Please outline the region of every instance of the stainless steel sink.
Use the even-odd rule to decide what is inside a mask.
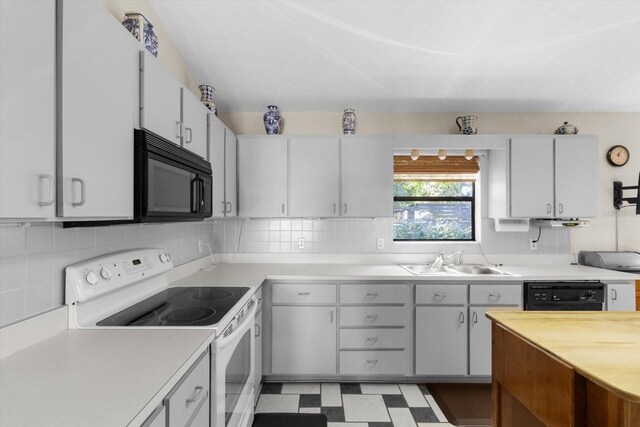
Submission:
[[[480,274],[484,275],[488,274],[499,275],[505,275],[510,274],[503,271],[493,268],[482,265],[448,265],[443,268],[446,270],[451,270],[458,273],[471,274]]]
[[[430,271],[432,265],[430,264],[405,265],[401,264],[399,266],[415,275],[507,275],[511,274],[498,269],[482,265],[473,264],[461,265],[446,265],[437,271]]]

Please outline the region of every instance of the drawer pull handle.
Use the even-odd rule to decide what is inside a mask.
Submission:
[[[367,359],[366,364],[369,365],[375,366],[378,362],[377,358],[376,360],[368,360]]]
[[[374,298],[378,297],[378,293],[377,292],[374,292],[370,293],[366,293],[366,297],[368,297],[372,299],[376,299]]]
[[[379,339],[378,337],[369,337],[365,340],[368,342],[371,342],[376,343],[380,340]]]
[[[461,324],[465,323],[465,319],[464,312],[460,312],[459,319],[459,323],[461,323]]]
[[[186,400],[186,404],[187,408],[191,404],[199,400],[201,394],[203,390],[203,387],[201,386],[196,386],[194,390],[194,396]]]
[[[308,292],[299,292],[298,295],[301,296],[307,296],[311,294]]]
[[[369,320],[370,318],[371,322],[373,322],[377,320],[378,316],[379,315],[376,314],[372,315],[367,315],[365,319],[365,320]]]
[[[434,301],[436,298],[440,298],[442,299],[446,298],[446,292],[435,292],[434,295]]]
[[[501,293],[497,292],[499,293],[489,293],[489,297],[492,298],[500,299],[499,298],[501,297]]]

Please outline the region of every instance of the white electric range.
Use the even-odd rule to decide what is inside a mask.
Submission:
[[[134,328],[167,328],[178,329],[209,328],[217,335],[211,346],[211,401],[210,426],[223,427],[246,427],[252,424],[253,416],[254,388],[254,318],[257,306],[255,296],[249,293],[249,287],[237,287],[215,286],[209,287],[169,286],[167,274],[174,266],[169,251],[159,249],[139,249],[113,253],[66,267],[66,303],[69,307],[69,329]]]

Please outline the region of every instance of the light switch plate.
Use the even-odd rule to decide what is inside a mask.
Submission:
[[[538,242],[533,239],[530,239],[530,250],[532,250],[533,251],[538,249]]]
[[[377,250],[384,250],[384,238],[377,238]]]

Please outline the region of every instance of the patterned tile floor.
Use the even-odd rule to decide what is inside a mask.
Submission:
[[[353,383],[264,383],[256,408],[256,413],[324,413],[328,420],[328,427],[404,427],[451,426],[431,395],[424,385],[409,384]]]

